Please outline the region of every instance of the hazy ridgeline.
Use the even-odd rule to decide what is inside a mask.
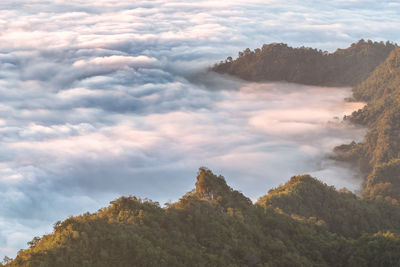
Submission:
[[[211,70],[221,73],[225,73],[236,76],[249,81],[284,81],[311,85],[328,86],[351,86],[359,83],[368,77],[369,73],[373,71],[378,65],[386,59],[388,55],[397,45],[387,42],[376,42],[360,40],[359,42],[352,44],[349,48],[343,49],[337,49],[334,53],[306,47],[296,48],[289,47],[287,44],[280,43],[266,44],[252,51],[248,48],[239,54],[238,58],[228,57],[225,61],[215,65]]]

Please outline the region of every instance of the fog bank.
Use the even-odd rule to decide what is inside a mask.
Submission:
[[[338,47],[346,47],[360,38],[399,41],[398,3],[394,1],[331,1],[323,4],[319,1],[192,1],[92,1],[4,0],[0,5],[0,255],[14,256],[32,237],[51,231],[53,223],[68,216],[98,209],[117,196],[130,194],[163,202],[173,200],[192,188],[198,167],[207,166],[226,177],[229,184],[254,199],[296,174],[310,173],[330,184],[355,190],[359,184],[354,171],[327,160],[326,155],[335,145],[360,139],[364,131],[341,122],[342,117],[358,107],[356,103],[344,103],[343,98],[350,96],[350,88],[322,88],[280,83],[248,83],[204,72],[210,65],[247,47],[255,48],[269,42],[285,42],[292,46],[310,46],[332,51]]]

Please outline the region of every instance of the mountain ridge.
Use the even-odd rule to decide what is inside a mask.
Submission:
[[[157,202],[145,201],[132,196],[119,198],[111,202],[109,206],[91,214],[87,213],[80,216],[71,217],[64,221],[55,223],[53,233],[33,240],[29,242],[30,248],[20,251],[15,259],[4,266],[60,266],[194,266],[375,266],[379,263],[389,267],[400,260],[400,256],[397,252],[400,247],[400,235],[388,230],[384,232],[359,232],[356,236],[348,237],[339,233],[330,232],[326,222],[318,218],[319,214],[309,217],[303,217],[298,214],[285,212],[285,208],[272,203],[260,202],[254,204],[239,192],[229,187],[222,176],[218,176],[205,168],[201,168],[198,173],[195,189],[186,194],[178,201],[161,208]],[[273,195],[277,191],[286,191],[290,196],[304,183],[308,185],[313,184],[320,189],[341,193],[309,176],[304,175],[292,178],[288,183],[268,192]],[[344,193],[352,196],[348,204],[339,208],[349,209],[359,199],[351,193]],[[391,218],[377,216],[377,223],[383,223]],[[313,192],[309,192],[308,197],[319,199]],[[399,206],[386,206],[390,209],[399,209]],[[214,191],[214,198],[209,193]]]
[[[283,81],[309,85],[332,86],[354,86],[366,79],[371,72],[381,63],[387,58],[389,54],[397,45],[389,42],[372,42],[371,40],[365,41],[362,39],[356,43],[351,44],[347,49],[338,49],[332,53],[325,52],[317,49],[303,47],[297,48],[293,48],[283,43],[278,43],[266,44],[252,51],[248,48],[238,54],[237,58],[228,57],[226,60],[214,65],[210,70],[222,74],[228,74],[249,81]]]

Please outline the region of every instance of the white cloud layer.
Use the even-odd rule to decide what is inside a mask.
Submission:
[[[277,83],[251,84],[204,72],[208,66],[247,47],[254,48],[270,42],[285,42],[295,46],[305,45],[328,50],[346,46],[360,38],[399,41],[399,4],[395,1],[228,1],[158,1],[5,0],[0,2],[0,254],[12,256],[34,236],[49,232],[53,223],[70,215],[95,210],[121,194],[132,194],[164,202],[174,200],[192,187],[197,167],[204,165],[227,177],[229,183],[254,199],[295,174],[309,172],[332,184],[357,189],[354,172],[344,166],[337,166],[324,158],[334,146],[361,137],[364,131],[341,123],[339,118],[357,108],[341,101],[350,94],[349,88],[320,88]]]

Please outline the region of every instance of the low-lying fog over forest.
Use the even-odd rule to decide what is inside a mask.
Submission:
[[[206,71],[215,63],[248,47],[253,49],[269,42],[284,42],[294,46],[309,46],[331,51],[339,47],[347,47],[358,39],[399,40],[398,2],[377,3],[373,1],[332,1],[323,6],[317,1],[291,1],[287,6],[278,1],[219,1],[97,1],[21,1],[0,2],[0,178],[0,256],[14,256],[33,237],[49,232],[56,221],[88,211],[94,211],[121,195],[147,197],[161,203],[173,201],[192,188],[193,178],[201,165],[227,177],[227,182],[253,200],[297,174],[308,173],[331,185],[357,191],[361,183],[356,169],[334,163],[328,156],[336,145],[361,140],[366,130],[342,121],[343,116],[362,107],[363,103],[345,101],[351,94],[351,88],[317,87],[278,82],[252,83]]]

